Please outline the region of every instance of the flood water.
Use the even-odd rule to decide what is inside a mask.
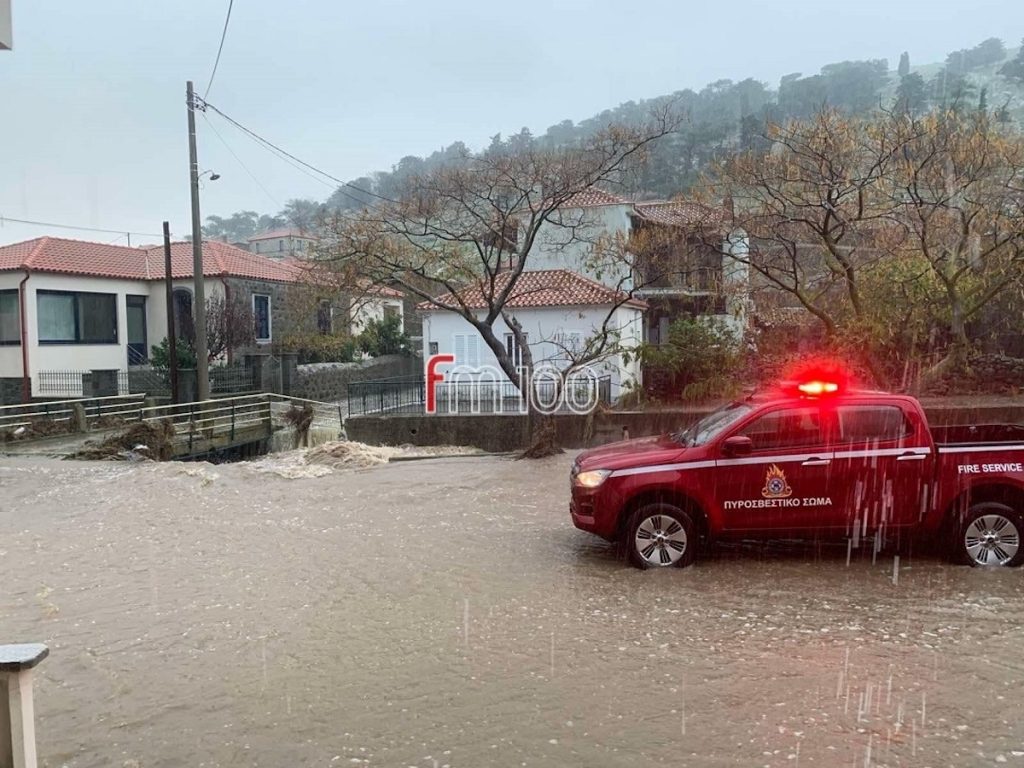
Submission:
[[[847,566],[846,547],[721,547],[689,569],[642,573],[622,563],[608,544],[572,528],[567,512],[568,454],[536,463],[489,457],[408,462],[288,479],[247,466],[90,464],[16,458],[0,465],[0,642],[43,641],[52,654],[38,669],[35,690],[40,763],[44,766],[565,766],[1024,765],[1024,572],[973,569],[904,554],[895,579],[892,554],[858,555]]]

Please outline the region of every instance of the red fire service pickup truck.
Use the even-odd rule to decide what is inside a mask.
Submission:
[[[1024,530],[1024,427],[1017,425],[979,425],[930,428],[919,401],[910,396],[848,390],[835,381],[808,380],[727,405],[674,434],[610,444],[579,454],[571,469],[571,517],[576,527],[623,544],[632,563],[641,568],[691,564],[701,543],[720,538],[833,538],[885,542],[919,536],[948,548],[961,562],[989,566],[1018,566],[1024,559],[1020,538]]]

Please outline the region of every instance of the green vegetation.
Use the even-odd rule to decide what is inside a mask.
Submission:
[[[411,350],[410,340],[401,329],[401,320],[396,314],[379,320],[370,320],[357,338],[358,347],[363,353],[373,357],[394,354],[409,354]]]

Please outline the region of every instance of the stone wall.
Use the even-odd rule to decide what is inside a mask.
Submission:
[[[288,394],[298,397],[325,402],[343,401],[347,396],[348,382],[388,379],[403,376],[417,376],[422,374],[422,361],[418,356],[390,355],[365,361],[346,363],[317,363],[298,366],[291,390]]]
[[[21,404],[23,395],[23,377],[2,377],[0,380],[0,405],[4,405]]]

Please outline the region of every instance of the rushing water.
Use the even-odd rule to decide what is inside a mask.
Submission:
[[[53,651],[37,672],[36,701],[40,759],[43,766],[412,766],[857,765],[1024,765],[1024,649],[1022,572],[970,569],[927,558],[857,557],[847,566],[845,547],[720,547],[690,569],[642,573],[623,565],[609,545],[573,529],[567,516],[568,455],[540,462],[463,458],[411,462],[290,479],[246,466],[86,464],[40,460],[7,460],[0,468],[0,642],[44,641]]]

